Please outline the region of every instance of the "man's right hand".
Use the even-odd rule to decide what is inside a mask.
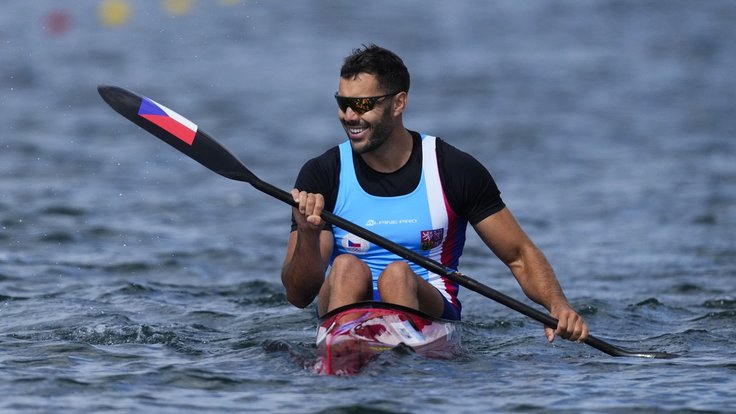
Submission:
[[[298,207],[294,207],[293,212],[297,225],[300,229],[313,230],[315,231],[323,229],[323,222],[321,215],[324,205],[324,197],[320,194],[308,193],[294,188],[291,193],[294,200],[298,205]]]

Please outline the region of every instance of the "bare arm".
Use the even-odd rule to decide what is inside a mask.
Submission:
[[[298,226],[297,230],[291,232],[282,268],[281,277],[289,302],[298,307],[303,308],[307,306],[314,300],[320,289],[324,279],[324,274],[332,254],[333,236],[330,231],[323,230],[324,224],[320,216],[324,203],[323,197],[318,194],[310,194],[296,190],[291,190],[295,201],[299,202],[299,207],[292,210]]]
[[[534,244],[524,232],[508,209],[504,209],[488,217],[474,226],[477,232],[486,245],[509,267],[525,294],[532,300],[548,309],[553,317],[557,318],[559,322],[556,331],[545,327],[545,332],[548,340],[553,341],[555,333],[567,339],[582,341],[588,336],[588,328],[581,316],[576,313],[567,300],[551,266],[543,254]]]

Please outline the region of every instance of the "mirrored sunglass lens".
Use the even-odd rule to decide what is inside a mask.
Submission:
[[[373,109],[376,100],[373,98],[356,98],[342,97],[336,96],[336,100],[339,108],[344,112],[345,112],[349,106],[352,110],[358,114],[362,114],[369,111]]]
[[[336,99],[339,109],[344,112],[347,109],[348,105],[348,104],[344,98],[336,97]]]
[[[336,97],[336,99],[339,109],[344,112],[346,111],[348,107],[352,107],[350,98],[340,97]]]
[[[374,107],[375,99],[371,98],[357,98],[352,101],[353,105],[350,107],[360,114],[370,111]]]

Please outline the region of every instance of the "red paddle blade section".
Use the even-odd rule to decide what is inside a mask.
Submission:
[[[197,125],[179,114],[163,105],[156,102],[146,97],[142,97],[141,104],[138,111],[138,115],[148,120],[187,144],[192,145],[198,129]]]
[[[317,336],[317,361],[314,368],[317,373],[329,375],[349,375],[357,373],[378,354],[402,344],[410,346],[417,354],[432,358],[450,358],[460,353],[460,339],[456,324],[450,321],[438,320],[401,310],[379,307],[375,308],[361,307],[342,311],[330,317],[319,326]]]

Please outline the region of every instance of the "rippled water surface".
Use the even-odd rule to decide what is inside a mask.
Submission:
[[[736,76],[736,3],[728,1],[377,1],[360,3],[329,1],[199,1],[183,16],[152,2],[133,1],[128,21],[110,28],[97,15],[103,1],[68,2],[7,0],[0,7],[0,384],[1,412],[153,412],[424,413],[457,412],[736,412]],[[679,359],[655,360],[610,357],[588,346],[560,341],[547,345],[538,323],[465,289],[462,357],[449,361],[426,360],[414,355],[387,352],[355,378],[322,377],[310,371],[316,327],[312,309],[299,310],[286,303],[278,274],[288,232],[288,207],[248,186],[222,178],[171,149],[110,110],[97,95],[97,84],[115,84],[140,92],[188,116],[225,145],[263,179],[288,190],[304,160],[343,140],[333,99],[341,60],[354,47],[373,41],[399,52],[413,75],[406,125],[441,137],[476,156],[492,171],[511,210],[552,262],[571,302],[584,314],[596,336],[627,349],[679,353]],[[524,298],[510,274],[471,233],[460,270],[513,297]]]

